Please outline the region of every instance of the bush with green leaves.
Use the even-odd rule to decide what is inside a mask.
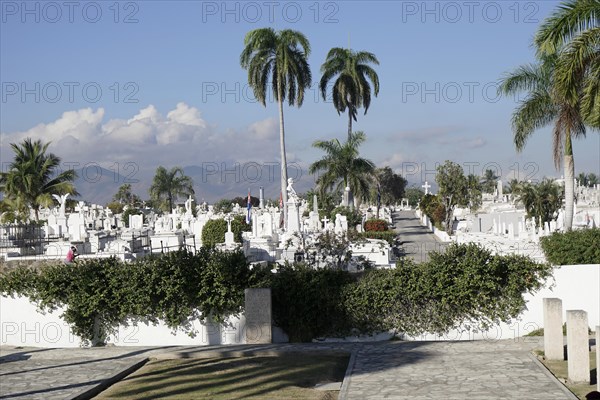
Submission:
[[[227,231],[227,223],[225,219],[215,219],[207,221],[202,230],[202,245],[208,247],[213,247],[218,244],[225,242],[225,234]],[[242,232],[251,231],[251,225],[246,224],[244,216],[236,215],[231,222],[231,230],[234,234],[234,238],[235,242],[240,243],[242,242]]]
[[[132,215],[137,215],[141,214],[143,215],[139,209],[130,207],[131,208],[126,209],[122,214],[121,219],[125,227],[129,228],[129,216]]]
[[[302,264],[282,266],[276,274],[271,274],[269,283],[272,291],[272,301],[274,322],[288,334],[292,342],[307,342],[317,337],[342,334],[350,331],[343,304],[342,294],[344,286],[352,283],[355,279],[351,274],[345,271],[330,269],[316,269]]]
[[[514,255],[505,256],[493,255],[487,250],[473,244],[464,245],[452,244],[443,253],[431,252],[429,262],[420,264],[405,261],[398,264],[396,269],[367,271],[357,284],[346,286],[344,296],[345,310],[353,326],[365,332],[393,329],[414,336],[427,332],[442,333],[463,326],[484,328],[501,321],[506,322],[518,315],[525,307],[524,292],[532,293],[540,289],[552,272],[551,265],[537,263],[526,257]]]
[[[373,239],[384,240],[393,246],[397,234],[396,232],[389,230],[387,231],[370,231],[358,233],[358,238]]]
[[[233,210],[232,201],[233,200],[227,199],[221,199],[215,203],[213,207],[213,211],[216,213],[229,213]]]
[[[433,225],[440,229],[442,228],[442,224],[444,220],[446,213],[446,209],[439,196],[428,194],[421,198],[421,201],[419,207],[427,216],[431,221]]]
[[[225,242],[225,234],[227,231],[227,222],[223,218],[219,219],[212,219],[206,222],[202,230],[202,243],[204,247],[213,247],[218,244]]]
[[[303,265],[286,265],[273,274],[270,267],[250,269],[242,252],[222,252],[205,246],[195,253],[183,250],[145,258],[131,263],[124,263],[115,258],[78,261],[74,264],[51,265],[37,271],[23,266],[0,275],[0,295],[26,295],[44,312],[64,307],[63,317],[77,335],[88,341],[101,342],[121,324],[139,321],[155,322],[162,320],[171,328],[194,334],[192,322],[196,317],[221,322],[226,316],[242,312],[245,287],[272,287],[273,320],[289,334],[292,341],[308,341],[324,335],[344,335],[357,330],[366,333],[387,330],[393,330],[415,336],[425,333],[444,333],[461,325],[481,328],[517,317],[526,305],[522,294],[538,291],[554,271],[551,265],[537,263],[527,257],[515,255],[504,256],[496,255],[474,244],[452,244],[442,253],[432,252],[428,263],[416,264],[405,260],[390,270],[367,270],[359,275],[333,268],[316,269]]]
[[[170,329],[181,329],[194,336],[195,332],[192,323],[194,319],[221,321],[228,315],[239,313],[243,308],[244,290],[252,281],[251,272],[242,252],[223,252],[202,247],[196,254],[183,250],[158,256],[149,256],[131,263],[125,263],[115,258],[99,259],[90,259],[72,264],[56,264],[37,271],[27,268],[19,268],[0,276],[0,294],[11,296],[17,295],[26,296],[43,311],[52,311],[60,307],[65,308],[61,316],[71,327],[74,334],[93,344],[102,343],[106,337],[115,332],[119,325],[141,321],[156,323],[162,319]]]
[[[347,217],[348,227],[353,230],[357,225],[362,223],[362,214],[357,210],[353,208],[343,206],[339,206],[332,210],[330,215],[331,221],[335,221],[337,213]]]
[[[540,238],[540,243],[547,260],[554,265],[600,264],[600,228],[594,228],[592,229],[573,230],[563,233],[553,233],[552,235]]]

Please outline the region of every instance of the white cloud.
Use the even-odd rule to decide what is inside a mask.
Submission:
[[[277,119],[273,118],[267,118],[267,119],[260,121],[254,123],[250,125],[248,129],[250,133],[253,137],[253,139],[266,140],[272,140],[278,137],[279,131],[279,123]]]
[[[17,143],[28,137],[53,142],[49,149],[67,162],[78,162],[82,165],[92,161],[108,169],[116,162],[123,163],[135,163],[141,171],[145,169],[153,173],[158,165],[171,166],[199,165],[203,162],[270,162],[279,160],[278,131],[278,121],[274,118],[257,121],[239,130],[220,131],[202,118],[200,110],[184,103],[178,103],[175,108],[167,112],[165,117],[152,105],[145,107],[130,118],[105,120],[105,110],[101,108],[94,110],[89,108],[65,112],[55,121],[39,124],[27,130],[19,132],[2,132],[0,136],[2,145],[2,160],[11,160],[13,155],[8,143]]]
[[[167,115],[167,119],[172,122],[182,124],[184,125],[197,126],[202,128],[206,128],[206,124],[205,121],[201,119],[199,110],[193,107],[190,107],[184,103],[182,102],[177,104],[176,109],[170,111]]]

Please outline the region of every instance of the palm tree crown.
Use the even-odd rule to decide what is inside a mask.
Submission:
[[[310,45],[307,39],[302,33],[288,29],[277,32],[270,28],[262,28],[248,32],[244,41],[245,47],[240,56],[240,63],[243,68],[248,70],[248,81],[256,98],[265,106],[269,80],[272,82],[272,90],[279,107],[280,131],[281,191],[284,204],[284,221],[287,221],[287,163],[285,147],[285,135],[283,109],[283,102],[287,99],[289,106],[302,105],[305,91],[312,84],[312,78],[307,59],[310,53]]]
[[[310,45],[307,39],[302,33],[288,29],[277,32],[270,28],[263,28],[248,32],[244,41],[245,48],[240,56],[240,63],[243,68],[248,70],[248,80],[255,97],[265,106],[269,80],[272,82],[272,90],[276,100],[283,102],[287,99],[290,106],[296,105],[301,106],[304,99],[304,91],[312,84],[312,78],[307,59],[310,53]]]
[[[502,94],[510,95],[522,92],[528,92],[527,98],[522,102],[514,113],[512,121],[515,145],[518,151],[522,151],[530,135],[538,129],[554,123],[553,136],[553,155],[556,168],[560,167],[564,155],[572,155],[571,140],[572,136],[578,137],[586,135],[586,128],[580,113],[579,103],[574,104],[561,95],[560,91],[555,90],[554,72],[558,59],[556,55],[543,57],[538,64],[532,64],[519,67],[511,73],[505,76],[499,88]]]
[[[564,97],[572,103],[576,103],[581,99],[582,114],[590,127],[600,128],[600,0],[571,0],[562,4],[554,14],[544,22],[536,34],[535,41],[539,56],[559,55],[555,73],[556,89],[561,91]]]
[[[74,170],[59,172],[61,159],[52,153],[47,153],[49,142],[44,144],[41,140],[33,141],[28,137],[20,144],[10,144],[16,156],[9,166],[8,171],[0,173],[0,190],[11,203],[19,205],[19,209],[28,205],[35,213],[35,219],[39,221],[39,209],[43,206],[53,205],[52,194],[65,194],[78,195],[72,183],[77,176]]]
[[[377,96],[379,92],[379,81],[377,73],[369,64],[379,65],[379,61],[373,53],[363,51],[355,52],[350,49],[338,48],[332,48],[329,52],[325,61],[321,67],[322,77],[319,85],[322,97],[326,101],[327,87],[330,80],[337,76],[333,85],[332,92],[333,105],[339,114],[348,110],[349,121],[348,126],[348,139],[352,133],[352,120],[356,121],[357,110],[364,106],[366,115],[371,102],[371,86],[368,81],[372,81],[374,95]]]
[[[178,197],[192,195],[194,194],[193,186],[193,182],[191,178],[185,175],[183,169],[180,167],[174,167],[170,170],[168,170],[162,166],[159,166],[156,171],[152,184],[149,190],[152,200],[156,200],[158,203],[163,202],[163,209],[168,205],[168,213],[173,209],[173,202],[176,201]]]
[[[346,142],[342,144],[337,138],[329,141],[314,141],[313,147],[323,150],[326,154],[323,158],[311,164],[308,171],[312,174],[323,173],[317,178],[317,183],[321,192],[322,193],[334,190],[342,190],[346,187],[350,187],[355,194],[363,198],[367,197],[369,193],[369,186],[376,166],[369,160],[359,157],[359,147],[366,139],[364,132],[354,132]]]

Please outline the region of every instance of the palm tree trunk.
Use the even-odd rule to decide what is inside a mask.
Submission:
[[[453,196],[449,196],[444,199],[446,210],[445,228],[446,232],[448,235],[452,235],[453,231],[453,208],[451,205],[451,197]]]
[[[564,169],[565,183],[565,217],[564,226],[566,231],[570,231],[572,227],[574,208],[574,162],[572,148],[571,137],[570,132],[567,132],[565,143]]]
[[[281,173],[281,189],[283,205],[284,221],[284,229],[286,229],[288,218],[287,202],[288,198],[287,191],[287,182],[288,178],[287,171],[287,163],[285,147],[284,117],[283,112],[283,107],[282,92],[281,81],[279,78],[278,83],[278,102],[279,108],[280,130],[280,139]]]
[[[348,108],[349,119],[348,124],[348,142],[351,138],[352,130],[352,111],[350,105]]]

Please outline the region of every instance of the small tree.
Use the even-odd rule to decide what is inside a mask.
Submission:
[[[412,187],[405,190],[405,197],[406,197],[408,201],[410,206],[418,206],[421,201],[421,200],[425,195],[424,191],[418,188]]]
[[[400,202],[404,195],[407,182],[405,178],[400,175],[395,173],[388,165],[382,168],[377,168],[375,171],[376,180],[379,185],[379,192],[381,196],[381,204],[389,205]],[[376,204],[377,201],[377,187],[375,184],[371,191],[371,201]]]
[[[419,208],[425,213],[430,220],[433,225],[439,228],[442,226],[442,222],[444,222],[446,213],[444,205],[438,195],[428,194],[424,195],[419,204]]]
[[[482,184],[478,181],[478,177],[472,174],[467,177],[468,190],[469,208],[471,212],[476,212],[482,204]]]
[[[233,210],[232,201],[233,200],[226,199],[222,199],[218,201],[213,205],[213,211],[216,213],[228,213],[232,211]]]
[[[119,187],[117,193],[113,197],[113,201],[122,204],[126,204],[132,206],[140,206],[142,202],[139,196],[132,192],[131,184],[124,184]]]
[[[454,210],[457,206],[466,207],[469,203],[469,190],[468,181],[464,174],[462,167],[458,164],[447,160],[444,164],[437,167],[436,181],[439,187],[439,195],[445,208],[445,230],[450,236],[453,232],[453,216]]]

